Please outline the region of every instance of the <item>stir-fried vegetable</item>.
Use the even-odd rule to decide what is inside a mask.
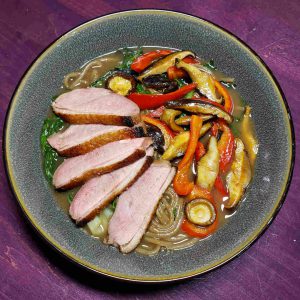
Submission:
[[[184,99],[175,101],[170,101],[165,104],[166,108],[169,108],[188,111],[192,113],[199,114],[205,114],[214,115],[225,120],[226,122],[230,123],[233,121],[233,117],[230,114],[223,110],[223,107],[217,103],[214,102],[206,99],[200,98],[202,99],[197,99],[193,98],[188,100]]]
[[[220,99],[217,98],[215,87],[214,78],[209,74],[200,70],[197,66],[198,65],[188,64],[181,60],[182,61],[176,62],[176,66],[185,70],[189,75],[193,82],[197,83],[197,87],[201,93],[210,99],[217,102],[220,102]]]
[[[190,123],[191,116],[189,116],[185,115],[185,116],[180,117],[175,120],[175,124],[183,126],[189,125]],[[209,120],[213,118],[213,116],[211,115],[203,115],[199,114],[200,117],[201,115],[201,117],[203,121],[203,122]],[[209,124],[208,122],[207,124]]]
[[[208,236],[214,232],[217,228],[218,224],[218,216],[217,211],[214,204],[214,200],[210,192],[209,191],[198,186],[194,186],[194,187],[190,194],[186,197],[186,201],[192,201],[196,199],[206,199],[214,207],[215,217],[214,221],[211,225],[205,226],[199,226],[192,223],[187,219],[184,219],[182,223],[181,229],[186,233],[191,236],[199,238],[204,238]]]
[[[167,71],[168,78],[171,80],[182,78],[186,78],[188,76],[187,72],[180,68],[177,68],[176,66],[172,66],[168,68]]]
[[[216,139],[213,135],[209,140],[207,152],[200,160],[197,165],[197,185],[210,191],[212,188],[219,172],[219,152],[217,146],[217,141]]]
[[[141,118],[145,123],[155,126],[160,129],[164,137],[165,149],[167,149],[171,143],[172,139],[174,138],[175,134],[167,125],[167,124],[162,121],[150,117],[146,115],[142,115]]]
[[[199,198],[203,198],[208,200],[212,202],[215,200],[213,198],[211,192],[204,188],[198,187],[200,186],[195,185],[193,189],[190,194],[185,197],[186,200],[189,201]]]
[[[143,71],[145,69],[155,60],[159,58],[167,55],[173,52],[170,50],[156,50],[144,54],[135,59],[131,65],[131,69],[139,73]]]
[[[108,228],[108,224],[113,214],[114,209],[113,209],[111,205],[108,206],[101,211],[99,215],[98,215],[93,219],[87,223],[87,226],[93,236],[102,238],[106,236],[107,234]]]
[[[196,84],[193,83],[185,86],[173,92],[166,94],[159,95],[155,94],[156,95],[132,93],[127,97],[134,102],[142,109],[154,109],[163,105],[167,102],[173,100],[181,98],[196,87]]]
[[[210,225],[215,221],[216,217],[216,212],[215,208],[210,201],[209,201],[205,199],[194,199],[186,204],[185,210],[187,219],[190,222],[196,225],[206,226]]]
[[[183,155],[187,148],[188,142],[190,137],[190,133],[189,131],[185,131],[176,135],[167,149],[164,153],[161,158],[165,160],[171,160],[178,156]]]
[[[228,192],[224,184],[220,175],[218,175],[215,181],[214,186],[223,197],[228,197]]]
[[[227,171],[228,167],[232,160],[234,149],[234,136],[232,133],[230,128],[222,121],[217,121],[219,122],[214,122],[213,131],[212,129],[212,134],[217,137],[218,132],[218,128],[219,129],[223,132],[219,141],[218,142],[218,148],[220,156],[220,171],[223,173]]]
[[[123,56],[123,60],[119,67],[116,69],[123,70],[130,70],[130,68],[132,64],[137,58],[143,54],[143,50],[141,48],[135,49],[124,48],[122,51]]]
[[[235,140],[236,147],[234,160],[231,166],[231,169],[226,177],[226,181],[229,192],[229,199],[227,203],[225,203],[225,208],[232,208],[236,206],[241,199],[243,195],[245,190],[250,182],[251,178],[251,170],[249,160],[247,156],[243,142],[237,137]]]
[[[173,181],[173,185],[174,189],[178,195],[188,195],[192,190],[194,186],[194,179],[191,175],[191,168],[195,151],[197,146],[197,144],[200,134],[200,130],[202,126],[202,120],[200,116],[193,115],[191,119],[190,128],[190,137],[187,149],[183,158],[179,163],[177,172]]]
[[[165,76],[166,75],[154,75],[147,77],[143,80],[143,84],[148,88],[150,88],[154,89],[159,92],[165,94],[165,93],[169,93],[176,90],[178,87],[178,85],[176,81],[172,81]]]
[[[175,65],[175,60],[180,60],[188,56],[192,56],[193,57],[195,56],[193,52],[189,51],[179,51],[170,54],[162,58],[155,62],[151,65],[142,73],[138,76],[138,80],[141,80],[146,77],[152,75],[161,74],[167,72],[168,68]]]
[[[107,88],[118,94],[125,96],[127,95],[134,90],[135,90],[136,84],[135,78],[131,75],[121,72],[117,72],[112,75],[106,80],[106,88]]]
[[[47,139],[49,136],[57,132],[61,129],[63,128],[64,123],[62,119],[55,115],[53,116],[48,118],[44,120],[40,138],[41,147],[43,155],[43,163],[45,175],[49,182],[53,181],[52,180],[53,175],[56,168],[56,164],[58,157],[58,153],[48,144]]]
[[[206,152],[204,145],[199,141],[198,140],[197,146],[195,152],[195,157],[197,163],[205,154]]]
[[[218,91],[222,96],[224,100],[224,110],[228,112],[228,113],[232,113],[233,109],[233,103],[230,95],[227,90],[221,83],[216,80],[214,80],[215,85]]]
[[[251,119],[251,108],[250,106],[246,106],[242,121],[241,122],[241,135],[247,151],[252,169],[253,169],[255,161],[258,151],[258,146],[259,146],[257,141],[253,134],[253,132],[250,119]]]
[[[170,109],[165,109],[161,117],[162,122],[163,121],[170,126],[171,129],[176,132],[180,132],[184,131],[184,129],[176,124],[175,122],[175,118],[181,114],[181,111]]]
[[[170,145],[167,149],[162,156],[162,159],[169,160],[175,159],[174,158],[184,154],[187,149],[189,140],[190,138],[190,131],[185,131],[175,136]],[[206,134],[211,127],[211,123],[206,123],[201,127],[200,131],[199,138]],[[197,151],[199,151],[199,144],[198,146],[199,142],[197,144],[196,150],[195,154],[197,159],[198,156]]]

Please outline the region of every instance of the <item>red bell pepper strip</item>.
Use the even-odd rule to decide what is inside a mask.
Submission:
[[[192,115],[190,125],[190,136],[188,144],[187,149],[183,158],[178,165],[178,169],[173,181],[173,186],[175,191],[178,195],[182,195],[186,196],[193,190],[194,186],[194,180],[193,176],[191,172],[191,166],[193,162],[193,159],[197,144],[200,135],[200,131],[202,124],[202,118],[196,115]]]
[[[199,186],[195,185],[193,189],[190,194],[185,197],[186,200],[189,201],[199,198],[203,198],[208,200],[212,202],[214,202],[214,200],[212,196],[211,192],[206,189]]]
[[[221,175],[218,175],[215,181],[214,186],[223,197],[228,197],[229,195],[228,191],[227,191],[226,187],[225,187],[221,177],[219,176]]]
[[[193,158],[183,166],[177,170],[176,174],[173,181],[173,187],[175,191],[178,195],[186,195],[190,193],[193,189],[195,184],[194,183],[194,177],[191,170],[191,166],[193,162]]]
[[[179,168],[183,167],[186,163],[190,162],[191,159],[194,155],[200,135],[200,130],[202,126],[202,119],[201,117],[196,115],[192,115],[191,117],[190,126],[190,137],[186,151],[183,158],[178,165],[178,169]]]
[[[223,96],[224,100],[224,108],[228,113],[232,113],[233,109],[233,102],[230,95],[227,90],[219,81],[215,80],[214,79],[215,86],[220,94]]]
[[[131,69],[139,73],[143,71],[145,69],[156,59],[167,55],[173,52],[174,51],[168,50],[156,50],[144,54],[135,59],[131,65]]]
[[[200,159],[206,152],[204,145],[199,141],[198,140],[197,146],[195,152],[195,157],[197,163]]]
[[[198,226],[193,224],[186,219],[183,220],[181,227],[182,231],[183,231],[190,236],[191,236],[199,238],[204,238],[210,235],[211,234],[216,230],[218,222],[218,212],[217,215],[215,222],[208,226]]]
[[[219,119],[213,123],[211,130],[212,135],[216,137],[219,129],[223,132],[219,141],[218,142],[218,149],[220,156],[219,168],[221,173],[222,173],[226,172],[229,165],[233,157],[234,147],[234,136],[231,130],[227,125],[224,120]]]
[[[163,113],[165,109],[165,107],[164,106],[160,106],[160,107],[148,113],[147,116],[154,118],[160,118]]]
[[[212,136],[217,137],[219,128],[218,123],[214,122],[213,123],[213,124],[210,130],[211,130],[211,132]]]
[[[204,238],[211,234],[216,230],[218,223],[218,213],[215,206],[213,197],[212,197],[211,193],[207,190],[198,186],[195,186],[191,193],[186,197],[186,201],[190,201],[198,198],[202,198],[206,199],[211,202],[215,209],[216,213],[216,219],[213,224],[212,224],[208,226],[198,226],[193,224],[186,219],[183,220],[181,227],[182,231],[183,231],[189,235],[195,237],[200,238]]]
[[[188,57],[183,58],[183,60],[185,63],[194,64],[199,64],[199,63],[198,59],[191,56],[186,56]]]
[[[187,85],[173,92],[165,94],[145,94],[133,93],[128,96],[128,98],[137,104],[140,108],[141,109],[154,109],[165,104],[167,102],[172,100],[176,100],[181,98],[189,92],[195,89],[197,84],[193,83],[188,85]]]
[[[157,119],[150,117],[146,115],[142,115],[141,118],[145,123],[158,127],[161,131],[164,137],[165,145],[166,148],[168,148],[171,143],[172,139],[175,137],[175,133],[170,129],[166,123]]]
[[[233,136],[231,129],[224,123],[226,122],[220,122],[221,126],[220,124],[221,129],[223,132],[219,141],[218,142],[218,148],[220,156],[220,161],[219,165],[220,171],[221,172],[225,173],[233,157],[234,147],[234,134]]]
[[[181,68],[177,68],[176,66],[172,66],[167,69],[167,74],[169,79],[172,80],[180,78],[183,78],[188,76],[187,72]]]

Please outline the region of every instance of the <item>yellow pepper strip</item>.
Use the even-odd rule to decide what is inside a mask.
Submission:
[[[181,113],[181,111],[172,109],[165,109],[161,117],[161,120],[168,124],[171,129],[176,132],[183,132],[184,130],[184,129],[176,124],[175,121],[176,116],[180,115]]]
[[[189,139],[190,137],[190,131],[186,131],[181,133],[180,133],[174,137],[170,145],[164,153],[161,158],[165,160],[170,160],[174,159],[174,158],[184,154],[187,148]],[[206,123],[201,127],[200,132],[200,137],[201,137],[209,131],[212,125],[210,123]]]

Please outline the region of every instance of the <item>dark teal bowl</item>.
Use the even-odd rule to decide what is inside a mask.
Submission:
[[[252,244],[268,226],[282,205],[288,189],[292,174],[294,158],[294,139],[292,122],[287,103],[277,82],[260,58],[242,42],[231,34],[210,22],[191,16],[175,12],[154,10],[139,10],[112,14],[92,20],[72,30],[54,42],[36,59],[22,79],[12,99],[7,116],[5,131],[5,155],[7,171],[14,193],[23,210],[35,228],[48,242],[69,259],[90,270],[112,277],[126,280],[148,282],[170,281],[186,278],[209,271],[225,263],[235,257]],[[190,49],[206,59],[214,58],[219,69],[236,78],[239,93],[253,108],[253,116],[258,139],[260,144],[253,181],[247,192],[245,200],[226,224],[211,237],[200,242],[190,249],[171,252],[164,251],[153,257],[147,257],[136,254],[123,255],[113,248],[102,244],[77,228],[67,215],[58,205],[53,196],[52,188],[45,179],[42,168],[39,139],[42,123],[49,108],[51,96],[56,94],[64,75],[78,68],[88,61],[95,57],[122,47],[143,45],[158,46],[182,49]]]

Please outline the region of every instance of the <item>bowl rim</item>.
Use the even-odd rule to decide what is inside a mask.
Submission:
[[[277,80],[271,70],[255,51],[242,40],[231,32],[219,25],[204,18],[174,10],[152,9],[135,9],[133,10],[124,10],[99,16],[75,26],[57,38],[39,53],[26,70],[20,79],[13,93],[7,109],[3,131],[3,155],[6,174],[9,180],[10,187],[22,210],[31,225],[48,244],[64,257],[73,263],[89,271],[116,279],[124,281],[147,283],[157,283],[177,281],[185,279],[209,272],[229,262],[240,255],[256,242],[275,219],[286,198],[291,183],[295,161],[295,135],[291,112],[284,94]],[[240,46],[250,54],[251,58],[257,61],[266,73],[276,89],[286,114],[286,120],[289,130],[290,151],[289,156],[289,166],[288,173],[285,179],[285,183],[282,187],[280,195],[277,199],[277,203],[261,225],[244,243],[240,244],[233,250],[217,261],[204,268],[198,268],[192,271],[166,276],[140,276],[130,275],[108,271],[79,258],[70,251],[64,248],[45,231],[39,227],[38,223],[27,208],[16,183],[13,173],[13,169],[9,157],[9,150],[10,122],[11,118],[19,92],[37,63],[43,59],[52,48],[71,35],[99,21],[117,18],[121,16],[141,14],[152,14],[156,14],[171,15],[210,26],[215,31],[230,38],[235,43]]]

